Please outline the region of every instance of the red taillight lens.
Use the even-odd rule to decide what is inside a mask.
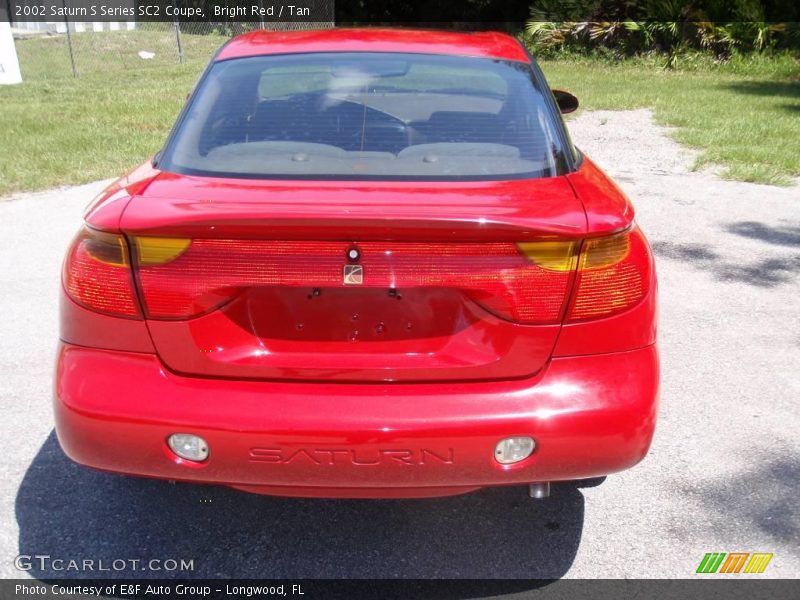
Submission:
[[[77,303],[91,310],[117,316],[132,318],[141,318],[134,289],[126,242],[122,236],[98,231],[85,227],[77,235],[70,248],[64,263],[63,274],[63,285],[68,295]]]
[[[574,298],[567,320],[572,321],[605,317],[620,313],[634,306],[648,293],[650,284],[651,257],[646,241],[637,227],[628,231],[611,236],[586,240],[583,245],[578,262],[578,271]]]
[[[571,242],[501,243],[449,243],[363,242],[358,244],[363,272],[361,287],[380,288],[444,287],[461,290],[501,318],[523,323],[554,323],[560,320],[574,268],[576,243]],[[137,272],[148,317],[164,319],[185,319],[213,310],[244,288],[260,286],[279,286],[312,288],[345,287],[343,272],[349,243],[335,242],[196,239],[192,241],[166,238],[137,237],[134,242],[138,258]]]

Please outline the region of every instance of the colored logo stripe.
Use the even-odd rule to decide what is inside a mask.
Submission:
[[[726,554],[727,553],[706,553],[703,559],[697,569],[696,573],[716,573]]]
[[[773,556],[773,553],[755,553],[751,555],[750,560],[744,570],[745,573],[763,573]]]
[[[773,557],[773,553],[706,553],[696,571],[697,573],[710,574],[718,573],[731,574],[737,574],[742,572],[747,573],[763,573]]]
[[[720,569],[720,573],[739,573],[744,566],[749,554],[750,553],[730,553]]]

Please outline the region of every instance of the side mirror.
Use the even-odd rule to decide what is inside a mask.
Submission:
[[[578,98],[572,94],[566,91],[557,89],[553,89],[552,92],[554,96],[561,113],[566,114],[574,112],[578,108],[579,104]]]

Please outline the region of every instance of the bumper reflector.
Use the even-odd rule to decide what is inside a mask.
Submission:
[[[183,433],[177,433],[169,436],[167,441],[170,448],[175,454],[184,459],[199,462],[205,461],[208,457],[209,451],[208,445],[204,439],[196,435]]]
[[[516,463],[530,456],[535,448],[535,443],[533,439],[529,437],[512,437],[501,440],[496,446],[494,456],[497,461],[502,464],[511,464]]]

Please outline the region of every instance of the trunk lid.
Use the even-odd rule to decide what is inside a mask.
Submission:
[[[570,269],[552,270],[530,262],[516,244],[580,239],[587,229],[584,211],[565,178],[488,182],[265,181],[203,178],[162,173],[141,193],[131,200],[120,222],[132,245],[137,282],[156,350],[169,369],[186,374],[234,378],[360,381],[441,381],[514,378],[533,374],[545,364],[553,349],[574,273]]]

